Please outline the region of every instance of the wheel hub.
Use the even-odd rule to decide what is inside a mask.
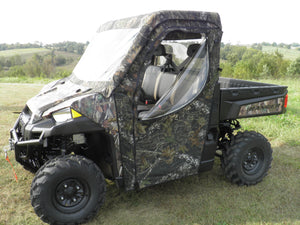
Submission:
[[[83,185],[77,180],[73,179],[69,179],[62,182],[57,186],[56,191],[56,197],[57,201],[61,206],[68,207],[76,206],[77,205],[85,198],[86,194]]]
[[[249,151],[248,152],[244,157],[242,165],[243,167],[244,172],[248,174],[253,174],[261,167],[263,159],[263,155],[260,149],[253,149]]]
[[[244,162],[244,168],[248,170],[252,170],[257,165],[258,161],[257,153],[255,152],[250,153],[250,151],[247,156],[247,158]]]

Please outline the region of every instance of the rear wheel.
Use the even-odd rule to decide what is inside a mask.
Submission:
[[[49,161],[39,169],[32,183],[31,190],[31,203],[37,215],[45,222],[52,224],[78,224],[86,222],[95,216],[104,201],[106,186],[104,177],[101,171],[95,163],[85,157],[72,155],[61,156]]]
[[[235,136],[233,141],[231,142],[227,151],[223,153],[222,166],[226,177],[233,183],[240,185],[253,185],[261,181],[266,176],[268,171],[271,166],[272,158],[272,151],[271,146],[267,139],[262,135],[253,131],[248,131],[244,132],[240,132]]]

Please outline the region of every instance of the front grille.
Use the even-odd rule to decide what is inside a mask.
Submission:
[[[42,132],[38,132],[36,133],[32,133],[31,135],[31,139],[39,139],[41,135]]]

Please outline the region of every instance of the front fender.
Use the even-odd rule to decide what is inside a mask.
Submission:
[[[95,93],[97,94],[87,96],[80,99],[72,103],[71,107],[83,115],[96,123],[101,127],[111,134],[119,133],[118,132],[117,120],[116,113],[116,109],[114,99],[113,97],[106,98],[102,95],[98,93]]]

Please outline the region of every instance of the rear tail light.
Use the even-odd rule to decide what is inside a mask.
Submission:
[[[284,108],[287,108],[288,98],[288,94],[286,94],[284,104]]]

